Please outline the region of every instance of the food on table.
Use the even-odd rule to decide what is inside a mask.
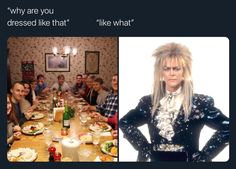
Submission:
[[[7,153],[7,157],[10,162],[30,162],[34,161],[37,157],[37,153],[34,149],[28,148],[20,148],[12,150]]]
[[[46,110],[47,108],[46,104],[44,103],[39,103],[36,108],[37,110],[41,111],[42,110]]]
[[[102,162],[109,162],[113,161],[113,157],[108,155],[103,155],[99,156],[99,157]]]
[[[90,125],[90,127],[89,128],[93,131],[97,131],[104,132],[109,131],[113,128],[111,126],[106,123],[100,122],[95,122],[94,124]]]
[[[38,119],[44,118],[44,114],[39,112],[33,112],[32,115],[31,119],[35,120]]]
[[[92,143],[92,134],[91,133],[87,133],[85,134],[81,134],[79,137],[80,141],[86,143]]]
[[[93,113],[89,113],[89,116],[92,118],[99,118],[97,117],[101,116],[101,114],[97,112],[91,112]]]
[[[37,134],[41,134],[43,132],[44,128],[44,124],[42,123],[38,123],[36,124],[30,125],[23,127],[22,132],[25,134],[33,135]]]
[[[114,156],[118,155],[117,154],[117,148],[118,147],[114,146],[110,149],[110,153]]]
[[[107,141],[101,144],[101,151],[105,153],[106,154],[113,156],[117,156],[117,149],[118,151],[117,146],[117,142],[115,146],[113,143],[115,143],[112,139],[111,141]]]

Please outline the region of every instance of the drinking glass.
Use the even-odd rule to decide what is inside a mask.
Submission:
[[[50,130],[46,128],[43,133],[45,139],[45,143],[47,147],[48,148],[52,143],[53,132]]]
[[[99,131],[95,131],[92,136],[93,143],[94,145],[98,145],[100,141],[100,137],[101,133]]]
[[[82,124],[82,125],[86,125],[87,119],[88,116],[86,112],[81,112],[80,115],[80,120]]]
[[[53,112],[48,112],[48,121],[49,125],[52,125],[54,118],[53,120],[54,116],[53,118]]]
[[[79,161],[87,162],[85,161],[90,161],[89,156],[93,154],[92,150],[91,149],[83,148],[85,147],[81,148],[80,146],[78,153],[79,159]]]

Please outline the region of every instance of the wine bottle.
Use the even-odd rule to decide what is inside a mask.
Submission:
[[[65,106],[63,116],[63,127],[68,128],[70,128],[70,115],[68,107],[67,102],[65,102]]]

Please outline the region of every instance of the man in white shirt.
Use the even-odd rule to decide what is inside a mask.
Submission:
[[[58,78],[58,82],[54,83],[51,88],[54,90],[60,91],[63,92],[71,90],[70,89],[69,85],[65,82],[65,78],[63,74],[59,74],[57,78]]]

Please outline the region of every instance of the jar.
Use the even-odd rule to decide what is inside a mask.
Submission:
[[[61,131],[61,135],[64,136],[68,135],[68,129],[66,128],[62,128]]]

